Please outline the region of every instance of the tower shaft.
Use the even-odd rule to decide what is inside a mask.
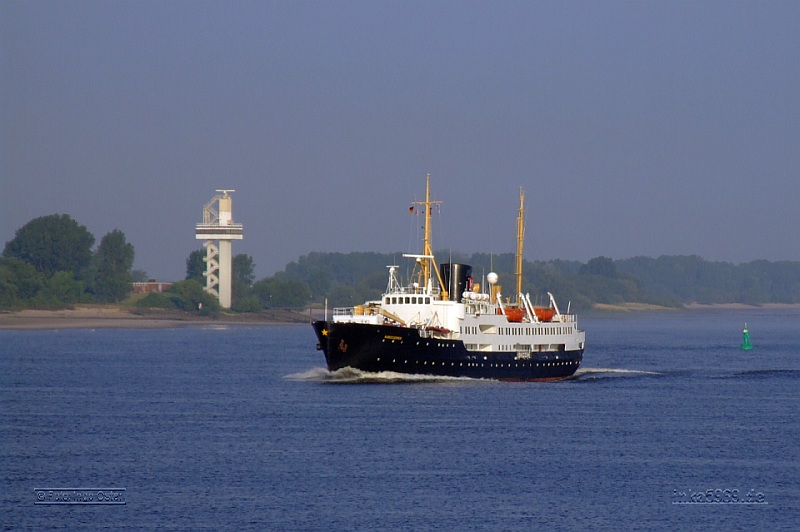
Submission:
[[[224,308],[230,308],[232,296],[232,244],[230,240],[221,240],[219,243],[219,277],[218,294],[220,305]]]

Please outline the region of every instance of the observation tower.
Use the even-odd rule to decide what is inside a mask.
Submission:
[[[204,260],[206,264],[206,291],[216,296],[223,308],[231,308],[232,266],[232,240],[243,240],[243,228],[242,224],[233,223],[232,210],[232,199],[228,194],[236,191],[232,189],[216,189],[217,193],[203,209],[203,222],[196,225],[196,239],[205,240],[206,256]]]

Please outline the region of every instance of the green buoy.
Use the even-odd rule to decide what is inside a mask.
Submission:
[[[754,348],[753,347],[750,341],[748,328],[746,322],[743,331],[743,341],[740,347],[741,350],[751,350]]]

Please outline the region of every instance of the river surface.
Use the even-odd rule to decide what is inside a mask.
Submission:
[[[6,529],[164,528],[169,529],[354,530],[710,529],[793,530],[800,523],[800,312],[793,310],[724,311],[657,312],[580,318],[587,346],[583,365],[573,379],[555,383],[521,383],[361,374],[350,370],[328,374],[310,326],[220,326],[146,330],[0,331],[0,517]],[[754,350],[740,351],[744,321],[748,322]]]

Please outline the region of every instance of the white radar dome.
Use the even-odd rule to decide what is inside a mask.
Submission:
[[[487,282],[493,285],[496,284],[498,280],[498,276],[495,272],[491,272],[487,275]]]

